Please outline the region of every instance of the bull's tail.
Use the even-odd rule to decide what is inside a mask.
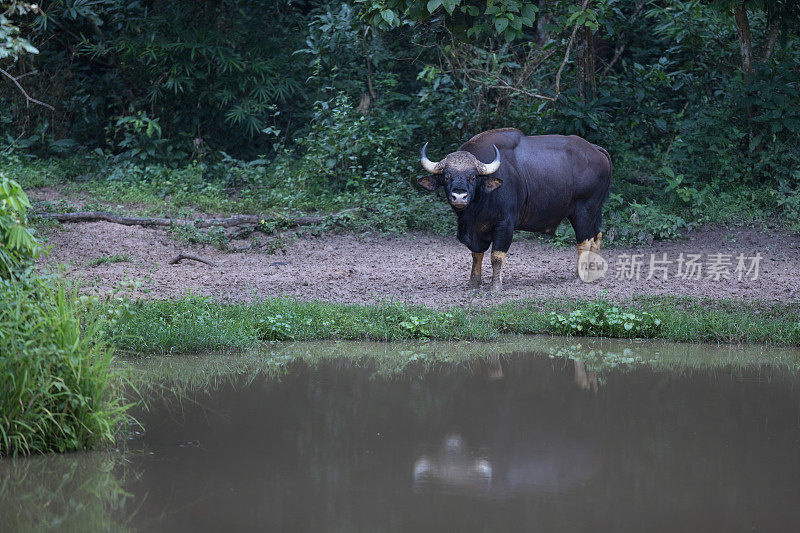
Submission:
[[[599,251],[600,240],[602,236],[600,229],[602,222],[602,215],[603,209],[602,207],[608,199],[610,192],[610,185],[612,174],[612,163],[610,154],[607,150],[597,145],[593,145],[598,151],[604,155],[608,162],[608,173],[606,185],[604,193],[600,202],[600,207],[597,212],[595,219],[592,224],[593,228],[593,234],[597,240],[597,246]]]
[[[609,179],[610,179],[612,171],[612,164],[611,157],[608,151],[601,147],[597,145],[592,145],[605,156],[608,161],[609,167]]]
[[[608,198],[612,173],[612,163],[610,154],[607,150],[597,145],[592,144],[598,151],[604,155],[608,162],[608,170],[607,183],[605,195],[603,199],[603,203]]]

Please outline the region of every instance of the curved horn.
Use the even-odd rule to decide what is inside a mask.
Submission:
[[[433,162],[428,159],[426,155],[426,148],[428,144],[427,141],[422,149],[421,154],[421,163],[425,170],[432,174],[441,174],[442,172],[440,165],[441,162]]]
[[[494,144],[493,146],[496,155],[495,158],[491,163],[485,164],[479,161],[477,166],[479,175],[489,175],[495,173],[499,168],[501,161],[500,154],[498,149]]]

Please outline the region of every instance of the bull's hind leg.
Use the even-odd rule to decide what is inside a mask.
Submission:
[[[577,244],[577,250],[578,256],[576,266],[576,275],[580,278],[581,262],[581,255],[585,252],[594,251],[596,248],[595,238],[585,239],[584,241]],[[584,257],[583,259],[585,263],[588,258]]]
[[[482,275],[482,264],[484,253],[482,252],[472,252],[472,266],[468,288],[472,289],[476,289],[480,288]]]
[[[577,246],[577,254],[576,275],[580,277],[581,261],[581,253],[587,252],[599,253],[602,240],[602,234],[599,230],[601,219],[602,202],[593,202],[576,207],[575,215],[568,218],[575,231]]]
[[[599,254],[601,246],[602,240],[602,232],[598,232],[594,238],[594,242],[590,250],[594,253],[595,253]]]

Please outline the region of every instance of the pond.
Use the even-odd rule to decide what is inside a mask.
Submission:
[[[259,354],[156,357],[129,362],[148,407],[136,409],[140,423],[121,450],[0,461],[0,529],[203,531],[208,530],[331,531],[800,531],[800,386],[797,352],[633,341],[534,338],[497,344],[376,343],[318,343],[281,345]]]

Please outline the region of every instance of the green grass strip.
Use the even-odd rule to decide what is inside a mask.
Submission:
[[[116,304],[118,318],[110,323],[109,332],[116,345],[125,352],[142,354],[195,353],[215,350],[252,349],[270,341],[305,340],[361,340],[394,341],[411,339],[462,340],[494,340],[505,334],[544,334],[577,335],[629,338],[656,338],[676,341],[800,345],[800,303],[784,304],[688,298],[639,297],[624,305],[609,302],[574,299],[529,300],[486,307],[438,309],[392,303],[361,305],[318,302],[303,302],[285,298],[271,299],[254,303],[221,303],[207,297],[188,295],[178,300],[151,300]]]

